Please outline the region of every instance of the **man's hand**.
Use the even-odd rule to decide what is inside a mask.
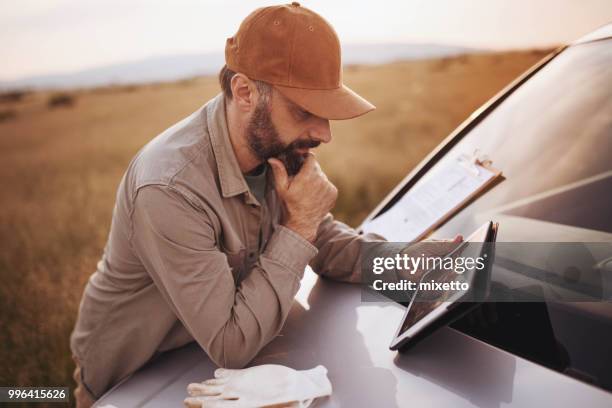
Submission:
[[[336,188],[327,178],[312,153],[309,153],[301,169],[293,178],[289,178],[286,169],[280,160],[274,158],[268,159],[273,171],[277,194],[284,204],[286,211],[286,218],[282,221],[283,225],[297,233],[309,241],[314,242],[319,225],[327,213],[334,207],[338,193]]]

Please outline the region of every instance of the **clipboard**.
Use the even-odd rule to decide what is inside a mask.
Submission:
[[[462,209],[484,194],[504,179],[502,172],[492,166],[492,161],[486,156],[482,155],[476,150],[471,154],[461,154],[437,167],[425,176],[387,211],[363,226],[363,231],[376,233],[393,242],[415,242],[424,239]]]

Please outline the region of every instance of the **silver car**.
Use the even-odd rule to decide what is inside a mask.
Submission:
[[[283,332],[263,349],[250,364],[277,363],[304,370],[322,364],[328,368],[334,394],[317,402],[321,407],[499,407],[503,406],[612,407],[612,302],[510,302],[484,305],[449,326],[439,330],[408,351],[396,352],[387,348],[404,314],[404,306],[388,301],[362,302],[360,286],[327,281],[307,270]],[[495,166],[503,170],[507,180],[465,208],[435,232],[434,239],[473,230],[491,217],[500,222],[499,242],[593,242],[612,244],[612,23],[547,56],[473,114],[396,187],[363,223],[384,212],[419,179],[458,152],[479,149],[492,153]],[[105,394],[96,405],[112,404],[118,407],[158,407],[181,406],[189,383],[212,378],[215,366],[196,342],[158,356],[140,370]],[[526,264],[518,254],[501,266],[525,280],[525,288],[553,270],[513,267]],[[595,264],[603,291],[612,291],[612,259],[599,259],[587,250],[582,254]],[[581,270],[567,272],[558,279],[581,280]],[[492,308],[496,318],[486,319]]]

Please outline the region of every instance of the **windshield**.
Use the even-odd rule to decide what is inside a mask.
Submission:
[[[431,170],[460,154],[471,154],[476,150],[489,156],[494,166],[502,171],[506,179],[457,215],[435,232],[434,238],[443,238],[474,229],[490,218],[501,223],[497,241],[514,242],[549,242],[612,243],[612,39],[569,47],[518,88],[480,123],[462,138]],[[612,391],[612,302],[533,303],[489,303],[454,324],[456,328],[478,338],[561,372]],[[603,285],[612,288],[612,259],[599,259],[585,243],[583,256],[599,263]],[[516,263],[522,260],[516,258],[508,260]]]

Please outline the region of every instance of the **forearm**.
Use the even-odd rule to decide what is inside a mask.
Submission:
[[[336,280],[357,283],[361,282],[361,253],[364,243],[369,242],[385,242],[384,238],[375,234],[360,234],[352,228],[341,222],[334,220],[332,215],[328,214],[324,219],[318,229],[315,245],[318,250],[318,255],[311,261],[311,266],[317,274]]]

